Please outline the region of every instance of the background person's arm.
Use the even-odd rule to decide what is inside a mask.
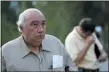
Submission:
[[[107,60],[108,58],[108,57],[105,51],[103,50],[99,51],[101,52],[101,54],[98,60],[100,61],[98,62],[103,62]]]
[[[77,65],[78,64],[81,63],[81,62],[84,58],[85,57],[87,52],[90,47],[90,46],[94,41],[94,40],[93,36],[88,36],[86,39],[84,47],[84,49],[83,49],[79,52],[75,61]]]
[[[97,59],[101,62],[103,62],[107,60],[108,58],[107,54],[103,48],[103,46],[95,34],[93,34],[95,38],[95,42],[97,45],[101,53],[100,57]]]

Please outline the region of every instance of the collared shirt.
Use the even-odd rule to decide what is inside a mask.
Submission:
[[[65,43],[65,47],[67,51],[71,57],[74,62],[75,60],[76,59],[78,54],[84,47],[85,43],[85,39],[81,37],[79,33],[78,33],[76,29],[78,27],[75,27],[72,32],[70,32],[66,38]],[[79,67],[91,69],[95,69],[99,68],[99,64],[97,59],[95,55],[94,48],[94,42],[90,47],[85,56],[85,57],[81,63],[77,65]],[[94,36],[95,42],[99,48],[99,50],[102,50],[103,48],[102,44],[100,43],[95,34],[96,33],[91,34]]]
[[[65,58],[67,57],[66,53],[64,49],[64,47],[60,40],[55,37],[51,35],[47,35],[46,33],[44,40],[42,42],[42,47],[40,53],[34,53],[30,51],[30,50],[25,43],[21,35],[20,37],[19,37],[11,41],[10,41],[2,46],[2,71],[14,71],[12,72],[19,71],[31,71],[29,72],[34,71],[64,71],[64,68],[66,64],[67,66],[67,62],[65,61],[69,61]],[[53,68],[53,55],[58,55],[63,56],[63,66],[58,68]]]

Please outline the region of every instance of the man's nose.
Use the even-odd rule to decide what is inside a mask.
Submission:
[[[44,30],[42,26],[39,26],[37,30],[40,34],[41,33],[45,31]]]

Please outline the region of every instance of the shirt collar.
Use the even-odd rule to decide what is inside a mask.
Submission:
[[[26,43],[25,43],[23,38],[22,35],[18,38],[20,39],[20,44],[21,52],[21,56],[24,57],[30,53],[32,51],[27,47]],[[45,40],[45,38],[42,42],[41,47],[40,45],[41,49],[40,51],[42,51],[43,53],[43,51],[47,52],[51,52],[50,48],[46,47]]]
[[[43,51],[52,52],[52,48],[51,50],[50,46],[47,46],[51,44],[48,44],[49,40],[47,36],[47,34],[45,34],[45,37],[42,42],[42,49]]]
[[[31,51],[30,50],[25,43],[23,37],[22,36],[18,37],[20,38],[20,44],[21,52],[21,56],[24,57],[30,53]]]

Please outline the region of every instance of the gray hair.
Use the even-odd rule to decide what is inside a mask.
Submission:
[[[17,22],[17,24],[19,32],[21,32],[21,28],[23,25],[25,21],[24,13],[21,13],[19,16],[19,18]]]
[[[18,19],[17,24],[19,32],[21,32],[21,28],[25,23],[24,24],[25,20],[25,16],[28,11],[35,11],[41,13],[43,15],[38,9],[34,8],[31,8],[27,9],[20,14]]]

